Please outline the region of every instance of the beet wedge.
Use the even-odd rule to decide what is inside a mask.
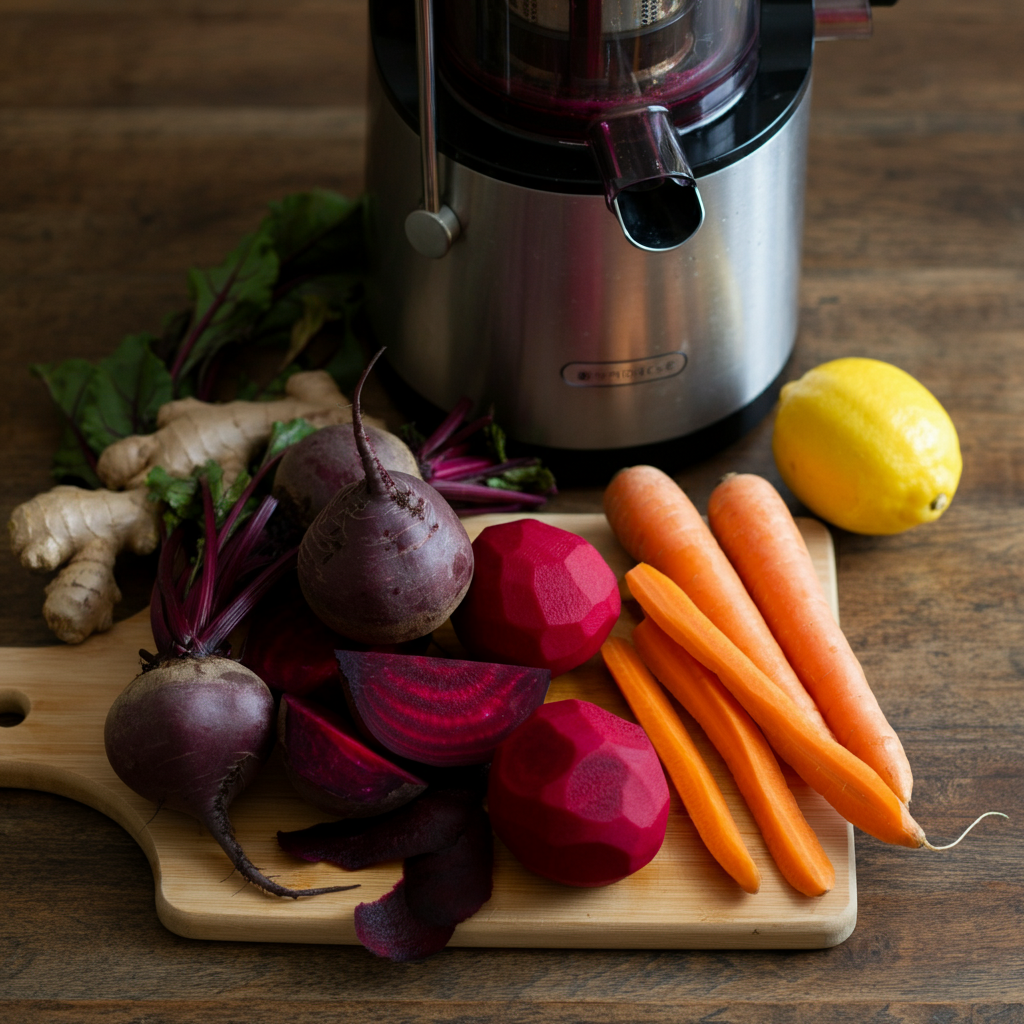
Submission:
[[[426,788],[426,782],[371,750],[351,734],[340,716],[305,699],[286,694],[282,697],[278,718],[278,737],[283,749],[286,773],[299,795],[323,811],[344,818],[362,818],[390,812],[420,795]]]
[[[498,744],[543,703],[552,674],[544,669],[450,659],[338,650],[336,654],[350,708],[365,731],[395,755],[432,766],[455,766],[489,763]]]

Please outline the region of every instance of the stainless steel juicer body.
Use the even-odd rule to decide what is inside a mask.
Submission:
[[[565,177],[495,172],[463,142],[444,147],[443,128],[439,164],[441,194],[461,224],[461,234],[443,259],[429,259],[415,252],[405,236],[404,218],[422,202],[419,137],[380,58],[371,77],[367,177],[373,270],[368,298],[371,321],[393,370],[418,393],[440,409],[449,410],[464,394],[495,409],[495,417],[512,438],[530,445],[581,450],[634,448],[681,438],[735,414],[764,394],[781,372],[795,341],[809,98],[809,54],[762,58],[761,77],[788,71],[786,96],[760,83],[761,120],[742,109],[679,139],[702,159],[692,162],[705,213],[704,225],[685,243],[667,251],[646,251],[628,242],[595,177],[588,191]],[[809,4],[778,4],[776,8],[807,9]],[[809,52],[813,21],[804,27]]]

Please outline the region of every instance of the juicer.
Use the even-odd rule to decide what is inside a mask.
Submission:
[[[366,296],[371,325],[399,388],[444,412],[465,396],[492,413],[520,451],[537,451],[558,465],[599,466],[605,475],[630,462],[651,461],[670,468],[736,436],[767,413],[796,337],[804,184],[814,38],[865,35],[871,27],[869,0],[446,0],[370,0],[371,61],[366,179],[371,272]]]

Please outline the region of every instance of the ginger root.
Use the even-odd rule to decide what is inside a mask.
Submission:
[[[157,547],[160,505],[148,500],[145,482],[150,471],[158,465],[171,475],[183,478],[212,459],[223,468],[225,486],[229,486],[269,440],[274,423],[303,417],[318,427],[351,421],[351,405],[325,370],[293,374],[286,386],[286,398],[267,402],[235,401],[216,405],[189,398],[168,403],[159,410],[155,434],[126,437],[108,446],[100,455],[97,473],[108,489],[92,491],[61,485],[14,509],[9,525],[13,549],[27,568],[49,572],[70,559],[66,567],[48,586],[43,612],[48,626],[63,642],[79,643],[93,632],[111,628],[114,605],[122,598],[112,573],[118,552],[126,548],[143,555]]]
[[[223,469],[225,486],[229,486],[269,439],[274,421],[286,422],[301,416],[317,426],[351,422],[350,402],[338,389],[332,377],[324,371],[307,371],[293,375],[286,384],[286,398],[267,402],[236,401],[218,404],[188,398],[167,403],[158,412],[156,432],[150,435],[126,437],[108,446],[100,455],[97,472],[104,484],[113,489],[129,488],[143,485],[150,470],[158,465],[172,476],[185,477],[212,458]]]
[[[68,643],[79,643],[94,631],[106,631],[112,626],[114,605],[122,599],[112,572],[118,552],[126,548],[138,554],[149,554],[158,544],[158,506],[148,500],[145,487],[122,492],[58,486],[15,508],[9,523],[12,548],[25,567],[38,571],[52,571],[69,559],[68,565],[47,585],[43,614],[48,626],[58,638]]]

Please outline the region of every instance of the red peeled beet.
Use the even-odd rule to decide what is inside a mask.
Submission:
[[[616,577],[595,547],[579,536],[535,519],[527,518],[485,528],[473,543],[475,575],[464,600],[451,617],[460,641],[471,654],[482,659],[547,668],[554,676],[579,666],[596,653],[618,619],[621,604]]]
[[[349,733],[339,716],[304,699],[285,694],[281,702],[278,720],[278,737],[284,751],[284,763],[287,775],[300,796],[327,813],[343,817],[361,818],[385,813],[399,807],[420,795],[426,788],[425,782],[374,752]]]
[[[490,761],[496,746],[543,702],[550,682],[550,672],[542,669],[439,658],[338,650],[336,655],[352,711],[366,731],[392,753],[428,765],[441,767],[480,764]]]
[[[669,809],[669,790],[659,759],[642,728],[587,702],[569,699],[543,705],[498,747],[491,767],[488,803],[493,830],[523,865],[539,875],[569,885],[589,887],[611,884],[642,868],[658,853],[664,839]]]

